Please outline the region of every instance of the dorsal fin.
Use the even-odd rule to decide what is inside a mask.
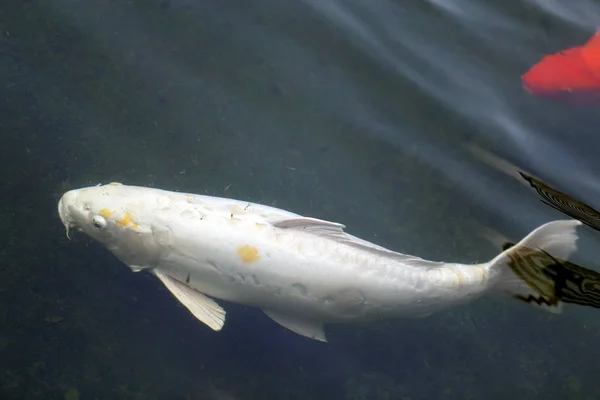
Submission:
[[[285,229],[313,229],[316,227],[321,227],[336,228],[342,230],[346,226],[339,223],[308,217],[298,217],[296,218],[291,218],[278,220],[272,222],[273,225]]]
[[[430,268],[437,268],[446,264],[442,262],[438,262],[428,261],[421,258],[396,252],[377,245],[344,232],[345,225],[338,223],[307,217],[294,218],[272,221],[271,225],[277,228],[301,231],[310,234],[324,238],[368,252],[376,256],[390,258],[396,261],[409,265]]]

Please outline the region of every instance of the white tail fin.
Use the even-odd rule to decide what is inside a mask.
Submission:
[[[496,288],[506,292],[517,299],[543,308],[556,313],[561,312],[563,303],[573,303],[600,308],[600,273],[580,267],[566,261],[571,253],[577,248],[576,243],[578,236],[575,229],[583,223],[576,220],[561,220],[547,223],[537,228],[515,245],[505,250],[490,262],[490,273],[496,282]]]

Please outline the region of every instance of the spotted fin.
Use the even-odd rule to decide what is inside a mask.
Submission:
[[[537,228],[515,245],[505,245],[505,250],[490,263],[490,271],[497,280],[497,287],[520,301],[535,305],[555,313],[561,313],[563,303],[572,303],[600,308],[600,274],[594,271],[585,269],[565,261],[576,248],[577,234],[575,229],[583,224],[579,221],[573,220],[562,220],[549,222]]]
[[[154,270],[154,273],[173,295],[199,320],[215,331],[221,330],[225,321],[225,311],[212,299],[182,283],[163,273],[159,270]]]
[[[535,189],[540,196],[543,203],[573,218],[581,221],[596,230],[600,230],[600,213],[592,207],[573,198],[567,194],[549,186],[540,180],[522,172],[519,172],[523,179],[529,183],[531,187]]]
[[[283,314],[269,310],[263,310],[269,317],[282,326],[298,334],[318,341],[327,342],[323,327],[323,323],[319,321],[307,320],[296,317]]]
[[[548,274],[554,276],[557,282],[555,286],[555,293],[563,303],[569,303],[596,308],[600,308],[600,273],[583,267],[565,260],[551,257],[554,262],[547,265]],[[503,243],[503,249],[507,249],[512,247],[516,244],[509,242]]]

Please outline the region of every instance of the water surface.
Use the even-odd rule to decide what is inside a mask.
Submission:
[[[568,217],[546,205],[517,171],[524,171],[596,209],[600,208],[598,109],[572,107],[528,95],[521,87],[520,75],[544,55],[586,42],[600,24],[600,3],[589,0],[573,2],[539,0],[491,2],[460,0],[258,2],[185,0],[107,2],[63,0],[32,0],[0,4],[0,127],[2,131],[2,231],[5,242],[0,254],[0,393],[2,398],[167,399],[594,399],[600,397],[596,366],[600,353],[600,311],[569,307],[560,317],[504,298],[491,297],[425,319],[385,321],[367,326],[328,326],[329,344],[318,343],[288,332],[258,310],[227,304],[228,319],[224,330],[216,334],[196,320],[149,274],[134,274],[99,246],[81,235],[68,242],[56,212],[56,201],[66,189],[111,181],[251,200],[346,224],[348,232],[397,250],[435,260],[475,263],[493,258],[504,241],[516,241],[543,222]],[[586,227],[578,262],[596,270],[598,232]]]

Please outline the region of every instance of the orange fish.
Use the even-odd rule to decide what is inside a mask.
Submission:
[[[581,105],[600,104],[600,29],[589,41],[582,46],[573,47],[558,53],[546,56],[522,76],[523,85],[526,91],[536,96],[542,96],[557,100]]]

